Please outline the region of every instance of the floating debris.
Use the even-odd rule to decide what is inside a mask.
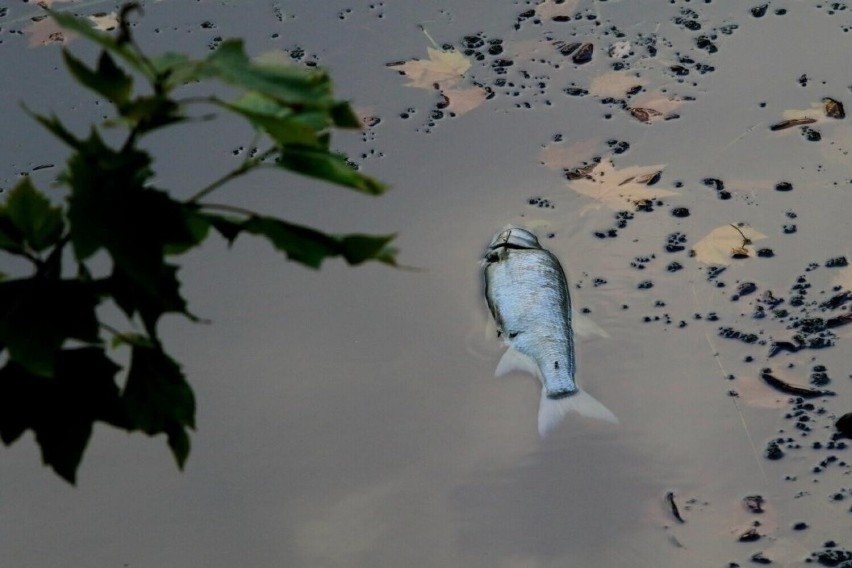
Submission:
[[[786,394],[790,394],[804,398],[814,398],[822,396],[827,396],[835,394],[830,391],[798,386],[787,383],[773,375],[771,369],[767,368],[761,371],[761,378],[768,384],[777,390]]]
[[[765,503],[765,499],[760,495],[751,495],[743,498],[743,503],[747,510],[755,514],[760,514],[764,512],[763,505]]]
[[[836,421],[835,426],[840,434],[844,435],[848,438],[852,439],[852,412],[843,415]]]
[[[815,123],[817,119],[809,118],[797,118],[793,119],[785,120],[770,126],[770,131],[776,131],[783,130],[797,126],[800,126]]]
[[[675,497],[673,492],[669,491],[666,495],[665,499],[674,518],[681,523],[685,523],[686,522],[681,515],[678,507],[675,501]]]
[[[824,111],[827,117],[837,119],[845,119],[845,111],[842,103],[832,98],[827,97],[822,99],[824,106]]]

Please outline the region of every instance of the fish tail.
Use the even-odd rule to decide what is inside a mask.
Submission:
[[[547,398],[544,388],[542,392],[538,417],[538,428],[540,436],[544,437],[550,432],[570,413],[575,412],[583,416],[618,424],[619,420],[613,413],[588,393],[579,388],[576,392],[569,396],[558,399]]]

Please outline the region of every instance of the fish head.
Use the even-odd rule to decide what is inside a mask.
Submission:
[[[521,227],[511,225],[507,225],[494,236],[488,248],[490,252],[501,248],[522,249],[542,249],[536,236],[530,231]]]

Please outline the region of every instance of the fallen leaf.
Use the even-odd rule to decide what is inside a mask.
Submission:
[[[621,210],[636,203],[661,197],[679,195],[676,191],[648,185],[659,177],[665,165],[637,166],[616,170],[611,160],[602,160],[583,178],[569,181],[568,186],[573,190],[579,193],[590,197],[615,210]]]
[[[35,47],[47,45],[55,43],[61,43],[65,44],[77,37],[74,33],[63,29],[51,18],[46,16],[35,21],[23,29],[24,33],[28,36],[28,47]]]
[[[845,111],[842,103],[829,97],[827,97],[822,99],[825,115],[830,118],[839,119],[845,119]]]
[[[589,88],[589,92],[594,95],[604,98],[610,98],[621,99],[625,97],[629,91],[637,87],[643,86],[648,82],[645,79],[637,76],[633,72],[623,71],[613,71],[595,77],[591,82]]]
[[[106,13],[89,16],[89,20],[93,22],[95,29],[103,31],[111,31],[118,27],[119,24],[116,12]]]
[[[446,98],[446,110],[457,115],[462,115],[476,108],[486,100],[488,93],[481,87],[476,86],[462,89],[450,88],[441,90],[441,94]]]
[[[568,146],[558,143],[549,144],[540,151],[538,156],[540,163],[550,169],[561,170],[572,169],[582,165],[585,166],[596,154],[599,142],[597,139],[588,139]]]
[[[756,255],[752,242],[766,238],[767,236],[747,226],[735,226],[728,224],[716,228],[696,243],[693,249],[695,253],[695,258],[700,262],[713,265],[730,265],[734,259],[734,251],[749,258]]]
[[[563,18],[564,17],[573,16],[579,3],[579,0],[566,0],[559,2],[555,0],[545,0],[534,7],[537,16],[543,19]]]
[[[470,60],[459,52],[453,51],[444,51],[427,47],[428,60],[413,59],[408,61],[388,64],[386,65],[402,73],[411,80],[405,86],[428,89],[434,89],[436,83],[444,90],[457,84],[471,65]]]

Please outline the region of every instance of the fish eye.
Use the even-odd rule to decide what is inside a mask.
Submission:
[[[495,251],[490,251],[486,256],[486,261],[490,263],[498,262],[499,260],[499,254]]]

